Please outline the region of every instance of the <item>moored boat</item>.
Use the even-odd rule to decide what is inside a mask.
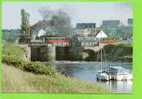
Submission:
[[[107,81],[112,80],[120,81],[124,80],[128,81],[126,80],[132,80],[133,78],[132,74],[129,70],[119,66],[113,66],[109,67],[109,68],[105,70],[100,72],[100,70],[96,75],[97,80]]]

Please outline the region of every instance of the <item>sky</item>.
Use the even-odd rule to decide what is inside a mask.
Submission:
[[[74,25],[75,27],[76,23],[96,23],[97,25],[98,26],[102,24],[102,20],[116,20],[116,19],[120,20],[123,24],[127,25],[127,19],[129,18],[133,18],[133,12],[132,7],[130,4],[126,3],[110,3],[106,2],[102,3],[44,3],[28,3],[17,3],[7,2],[2,4],[2,14],[3,20],[2,25],[3,29],[15,29],[20,28],[21,22],[21,18],[20,11],[21,9],[25,9],[29,14],[30,12],[30,25],[32,25],[39,21],[40,20],[42,20],[42,17],[39,12],[39,9],[43,9],[43,8],[55,10],[57,9],[61,9],[65,11],[70,16],[73,27]]]

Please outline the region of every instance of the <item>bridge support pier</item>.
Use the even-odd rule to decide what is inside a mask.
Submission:
[[[47,49],[47,55],[49,64],[55,69],[55,65],[56,55],[56,46],[53,44],[48,44]]]

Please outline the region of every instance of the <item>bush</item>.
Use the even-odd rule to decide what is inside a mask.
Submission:
[[[14,66],[15,67],[25,71],[30,72],[37,74],[53,75],[55,74],[55,70],[53,69],[52,68],[50,65],[48,65],[38,62],[29,62],[24,60],[23,58],[24,54],[24,50],[15,45],[10,43],[6,43],[3,48],[3,53],[2,62],[7,64],[10,65]]]
[[[55,74],[55,70],[51,68],[51,66],[50,65],[46,65],[42,63],[38,62],[30,62],[24,61],[13,56],[3,56],[2,62],[7,64],[10,65],[14,66],[15,67],[25,71],[30,72],[37,74],[53,75]]]
[[[23,51],[25,50],[19,47],[14,44],[10,43],[5,43],[3,47],[2,53],[3,55],[12,57],[13,55],[13,57],[18,59],[22,59],[25,60],[23,59],[25,52]]]
[[[24,65],[24,70],[30,72],[37,74],[41,74],[50,75],[54,75],[55,73],[55,72],[51,67],[51,66],[43,64],[44,63],[36,62],[29,62],[25,67]]]
[[[7,65],[12,65],[17,68],[23,69],[25,65],[26,67],[27,63],[21,59],[17,58],[14,56],[3,56],[2,61],[4,63],[9,64]]]

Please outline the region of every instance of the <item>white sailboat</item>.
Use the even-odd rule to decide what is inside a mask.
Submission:
[[[101,55],[101,64],[100,69],[101,67],[100,71],[97,72],[96,76],[97,80],[105,81],[114,80],[132,80],[133,79],[132,75],[130,71],[120,66],[108,66],[105,70],[103,67],[103,59],[102,52],[103,48],[100,49]],[[103,31],[99,31],[101,32],[95,37],[99,39],[99,47],[100,45],[100,40],[104,39],[102,38],[107,38],[107,36]]]
[[[108,74],[106,74],[108,73],[103,70],[103,61],[102,50],[103,48],[100,49],[101,55],[100,53],[101,57],[101,64],[100,69],[101,67],[100,71],[97,72],[96,76],[97,80],[101,80],[106,81],[110,79]],[[107,35],[102,31],[101,31],[97,33],[96,37],[99,41],[99,47],[100,45],[100,41],[105,38],[107,38]]]

